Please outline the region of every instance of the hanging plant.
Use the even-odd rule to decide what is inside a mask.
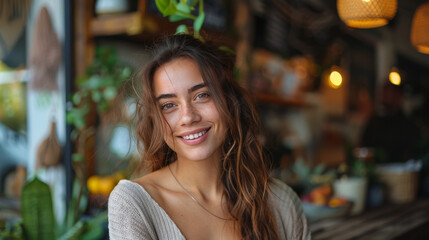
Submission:
[[[87,116],[90,110],[91,105],[95,103],[97,114],[100,116],[107,113],[114,105],[114,99],[117,97],[119,90],[127,79],[129,79],[132,73],[132,68],[118,59],[116,49],[112,47],[98,47],[96,51],[94,60],[87,69],[85,75],[77,79],[78,85],[78,89],[71,97],[72,106],[68,108],[66,119],[68,123],[72,125],[74,129],[71,134],[71,139],[75,141],[79,135],[83,138],[82,143],[90,134],[94,133],[93,127],[87,127]],[[79,161],[83,160],[81,153],[73,154],[73,159]]]
[[[168,17],[170,22],[175,22],[183,20],[192,20],[193,32],[194,37],[202,41],[205,41],[203,37],[201,36],[200,31],[204,23],[205,18],[204,5],[204,0],[155,0],[156,5],[159,11],[162,13],[163,17]],[[184,33],[185,34],[190,34],[187,24],[180,24],[176,29],[176,34]],[[229,54],[234,55],[235,53],[233,50],[226,46],[218,46],[219,49],[228,53]],[[238,69],[235,69],[234,74],[238,76]],[[198,11],[195,10],[198,6]]]
[[[204,8],[204,4],[203,0],[179,0],[181,1],[173,0],[155,0],[156,5],[158,9],[164,17],[168,17],[170,22],[175,22],[188,19],[193,21],[193,27],[194,37],[203,40],[200,34],[200,29],[202,28],[205,18]],[[188,28],[185,24],[181,24],[176,28],[176,33],[184,33],[189,34]],[[198,7],[197,15],[195,10]]]

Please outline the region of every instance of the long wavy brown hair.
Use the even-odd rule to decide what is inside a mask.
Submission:
[[[139,169],[147,167],[151,171],[155,171],[166,166],[176,160],[176,154],[168,147],[163,138],[163,125],[161,121],[165,121],[155,99],[153,88],[154,74],[159,67],[166,63],[179,58],[186,58],[194,60],[200,69],[204,82],[208,88],[215,103],[228,128],[227,135],[222,147],[223,153],[221,161],[221,180],[224,186],[224,193],[227,200],[227,206],[241,232],[242,239],[279,239],[276,224],[268,203],[269,195],[269,186],[270,180],[261,143],[258,139],[260,132],[260,123],[258,115],[247,93],[233,78],[234,66],[232,57],[211,44],[201,42],[187,34],[168,36],[154,47],[152,59],[138,75],[136,79],[141,82],[142,92],[137,109],[137,125],[136,132],[142,155],[142,159]]]

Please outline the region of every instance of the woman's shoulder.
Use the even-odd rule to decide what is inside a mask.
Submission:
[[[278,179],[272,177],[271,181],[271,185],[272,199],[277,202],[279,201],[279,202],[291,204],[296,205],[301,205],[301,202],[295,191],[292,188],[282,181]]]
[[[270,188],[271,192],[270,199],[271,208],[277,223],[278,228],[281,239],[295,239],[306,240],[311,239],[310,232],[308,228],[307,221],[303,211],[302,204],[298,196],[292,188],[285,183],[280,180],[272,178],[271,180],[271,184]]]
[[[165,212],[149,194],[143,186],[136,182],[127,180],[121,180],[109,196],[108,208],[109,230],[110,239],[183,239],[180,232]],[[158,238],[157,236],[174,236],[172,237]],[[164,224],[159,224],[161,222]]]
[[[150,173],[136,179],[130,180],[121,180],[115,187],[111,194],[110,193],[109,201],[119,201],[123,200],[130,203],[135,202],[142,202],[149,203],[154,202],[159,202],[159,189],[160,175],[158,170],[154,172]]]
[[[109,197],[109,207],[113,205],[114,204],[121,204],[121,205],[125,204],[129,205],[135,203],[143,202],[147,202],[150,198],[150,196],[147,192],[142,186],[135,182],[128,180],[121,180],[115,187],[111,193]]]
[[[145,175],[139,178],[133,180],[133,182],[141,186],[150,196],[155,201],[162,206],[163,205],[164,205],[163,191],[165,191],[169,186],[166,175],[167,175],[165,169],[166,168],[163,168]]]

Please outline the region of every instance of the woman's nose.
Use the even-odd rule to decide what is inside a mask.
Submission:
[[[200,116],[197,109],[191,104],[183,104],[181,110],[181,124],[184,125],[189,125],[200,120]]]

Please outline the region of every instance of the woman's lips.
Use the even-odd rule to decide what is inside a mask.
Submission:
[[[198,144],[202,142],[206,139],[208,135],[207,133],[209,132],[210,128],[203,130],[193,133],[186,135],[180,137],[182,141],[186,143],[187,144],[194,145]]]

